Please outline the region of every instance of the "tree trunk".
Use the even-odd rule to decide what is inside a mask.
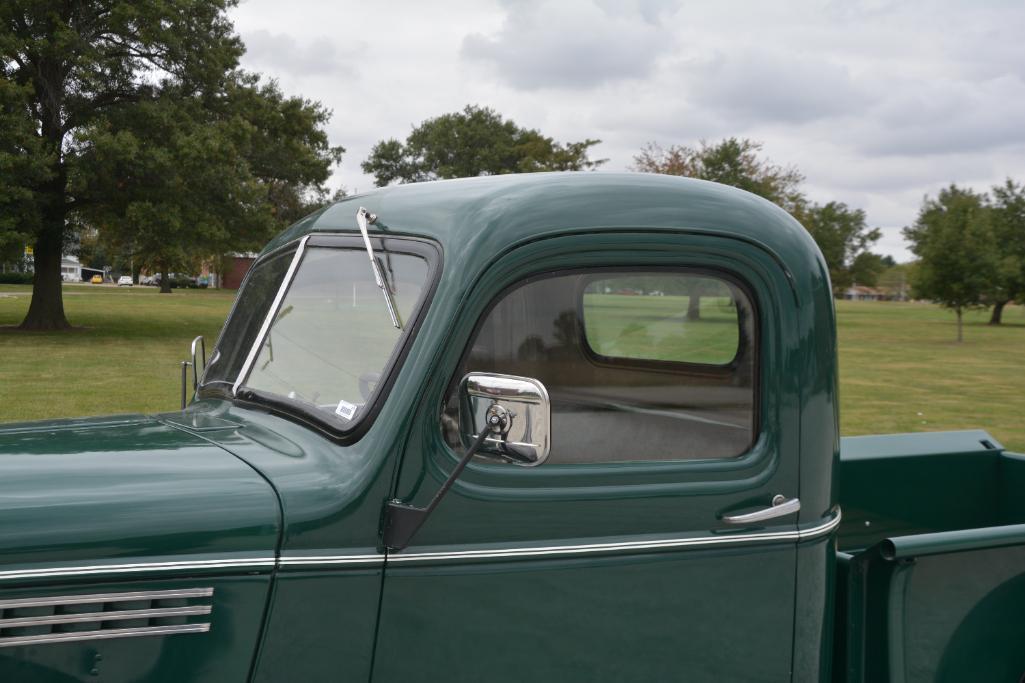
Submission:
[[[160,288],[160,294],[171,293],[171,281],[168,272],[169,268],[165,265],[160,268],[161,275]]]
[[[62,159],[62,144],[64,133],[61,127],[60,102],[48,100],[44,104],[40,123],[42,136],[47,142],[52,158],[51,166],[52,177],[37,190],[36,198],[41,210],[41,224],[36,235],[34,247],[34,265],[33,292],[28,311],[19,328],[25,330],[62,330],[70,328],[63,308],[61,265],[67,214],[67,172]],[[58,92],[58,86],[53,86],[53,92]]]
[[[691,321],[700,320],[700,306],[701,296],[698,294],[691,294],[688,298],[688,308],[686,316],[687,320]]]
[[[961,307],[956,308],[957,324],[957,342],[962,344],[963,340],[963,312]]]
[[[64,208],[64,187],[63,180],[58,188],[55,184],[48,188],[50,196],[45,199],[52,204],[44,214],[44,221],[34,245],[34,271],[32,296],[28,312],[19,329],[42,331],[67,329],[71,327],[65,316],[62,293],[61,261],[66,212]]]
[[[1002,313],[1004,308],[1008,301],[999,301],[994,304],[989,323],[991,325],[998,325],[1002,323]]]

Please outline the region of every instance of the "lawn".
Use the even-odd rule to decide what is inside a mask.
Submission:
[[[903,303],[838,302],[841,409],[841,431],[845,435],[984,428],[1010,449],[1025,453],[1025,307],[1017,306],[1005,309],[1003,326],[989,326],[987,311],[974,311],[966,314],[965,341],[957,345],[954,315],[931,304]]]
[[[234,291],[212,290],[177,290],[161,296],[154,287],[119,288],[88,284],[64,286],[65,309],[69,319],[78,329],[61,333],[24,333],[5,329],[0,332],[0,422],[80,415],[176,410],[180,404],[180,362],[188,357],[191,339],[202,334],[212,346],[233,300]],[[17,325],[23,317],[30,301],[30,286],[0,285],[0,326]]]
[[[1025,453],[1025,307],[1008,307],[1003,327],[986,326],[986,312],[968,313],[964,344],[955,344],[954,315],[928,304],[838,302],[841,373],[841,421],[844,435],[975,428],[986,429],[1009,448]],[[81,328],[65,333],[30,333],[0,331],[0,421],[122,412],[156,412],[176,409],[179,400],[180,362],[187,356],[190,339],[202,333],[212,345],[231,305],[233,292],[210,290],[175,290],[171,295],[159,295],[153,287],[116,288],[85,285],[65,286],[65,304],[70,321]],[[28,307],[29,287],[0,286],[0,325],[17,325]]]

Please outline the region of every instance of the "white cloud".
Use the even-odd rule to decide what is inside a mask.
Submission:
[[[489,62],[496,75],[514,88],[528,90],[543,88],[586,89],[606,83],[649,76],[658,57],[672,46],[671,35],[660,26],[660,17],[672,3],[650,1],[630,3],[603,2],[597,5],[589,0],[549,0],[508,3],[503,27],[493,34],[472,33],[463,40],[462,53],[467,60]]]
[[[710,60],[697,62],[690,66],[693,99],[713,108],[738,125],[781,122],[798,124],[826,117],[850,114],[863,110],[876,98],[875,94],[854,81],[847,67],[812,55],[774,50],[734,51],[717,54]]]
[[[491,106],[510,119],[563,141],[602,138],[593,156],[610,158],[607,170],[626,169],[643,143],[688,144],[735,134],[763,141],[765,154],[779,164],[795,164],[807,177],[806,189],[814,201],[838,200],[865,210],[870,224],[884,228],[879,250],[907,258],[899,229],[913,221],[923,198],[952,181],[984,190],[1010,176],[1025,181],[1025,42],[1025,5],[1019,2],[952,3],[921,0],[798,0],[786,3],[655,0],[447,0],[431,3],[398,0],[386,3],[318,0],[246,0],[231,14],[250,48],[243,65],[278,78],[284,91],[319,100],[335,111],[329,130],[332,142],[348,149],[332,183],[363,191],[373,186],[358,166],[379,139],[405,136],[419,121],[472,104]]]
[[[353,50],[343,59],[342,48],[329,38],[323,35],[300,40],[290,35],[261,29],[242,34],[246,49],[247,63],[261,69],[270,69],[296,76],[330,75],[334,77],[352,77],[355,72],[351,62]]]

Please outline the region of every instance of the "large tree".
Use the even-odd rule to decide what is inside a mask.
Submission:
[[[216,92],[226,75],[234,69],[243,49],[225,13],[235,0],[5,0],[0,5],[0,102],[7,125],[0,127],[0,153],[12,153],[25,167],[21,173],[0,175],[0,201],[18,203],[17,230],[27,234],[34,247],[35,276],[30,307],[21,327],[28,329],[60,329],[68,327],[62,300],[60,271],[61,255],[70,240],[69,218],[81,209],[104,198],[75,193],[70,190],[86,141],[76,134],[117,107],[151,97],[162,81],[189,93]]]
[[[169,272],[193,268],[201,260],[211,260],[230,250],[256,250],[286,222],[294,220],[311,199],[323,195],[323,184],[343,150],[329,145],[322,127],[330,114],[318,104],[284,96],[273,82],[262,86],[255,77],[238,73],[215,100],[166,87],[158,97],[116,109],[83,131],[82,185],[87,195],[107,198],[85,209],[84,216],[117,251],[133,253],[137,263],[161,273],[162,292],[170,292]]]
[[[607,160],[591,160],[588,155],[590,148],[600,143],[596,138],[578,142],[560,143],[534,129],[522,128],[490,108],[468,105],[460,112],[446,114],[424,121],[409,134],[404,143],[393,138],[378,142],[362,165],[364,172],[374,175],[376,185],[380,187],[396,182],[403,183],[476,176],[547,171],[568,171],[594,169]]]
[[[737,187],[763,197],[792,212],[805,203],[799,186],[805,177],[793,166],[781,166],[761,157],[762,144],[751,139],[730,137],[713,144],[703,140],[696,147],[677,145],[664,147],[654,142],[648,143],[634,159],[633,171],[692,177]]]
[[[925,198],[916,222],[902,231],[911,244],[912,251],[919,259],[913,274],[912,286],[916,296],[933,300],[954,311],[957,319],[957,342],[963,341],[963,310],[983,305],[991,289],[994,270],[998,260],[991,215],[984,196],[969,190],[952,185],[940,191],[936,199]]]
[[[1012,300],[1025,301],[1025,187],[1008,179],[1004,184],[993,187],[991,204],[992,226],[999,251],[991,291],[988,298],[993,307],[989,324],[1001,324],[1004,306]]]
[[[800,219],[821,250],[828,267],[832,284],[835,290],[845,289],[855,283],[872,286],[877,276],[885,267],[881,257],[868,251],[869,246],[882,237],[878,228],[868,229],[864,210],[850,209],[846,204],[834,201],[821,205],[810,205],[802,209]]]

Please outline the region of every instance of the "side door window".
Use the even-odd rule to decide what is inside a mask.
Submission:
[[[568,464],[733,458],[748,451],[756,435],[756,386],[757,327],[751,298],[737,280],[724,275],[678,270],[593,271],[546,275],[506,291],[482,321],[451,384],[445,404],[446,439],[453,447],[459,445],[459,379],[471,372],[499,373],[533,378],[545,385],[551,400],[552,434],[550,464]]]

